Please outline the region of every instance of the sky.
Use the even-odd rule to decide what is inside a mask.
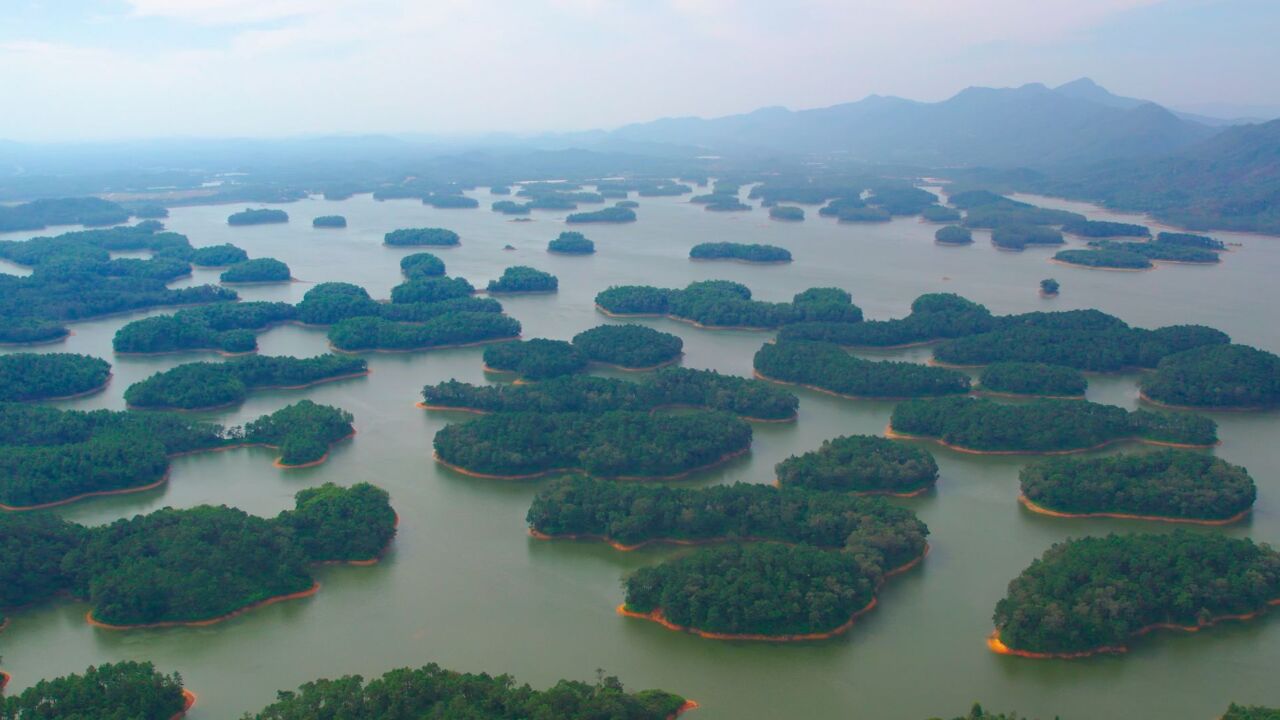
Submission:
[[[332,0],[0,0],[0,138],[25,142],[167,137],[270,137],[340,133],[408,133],[453,136],[608,128],[668,116],[720,116],[778,104],[795,109],[826,106],[878,93],[937,102],[971,85],[1059,84],[1086,75],[1118,94],[1147,98],[1179,109],[1235,114],[1280,113],[1280,0]]]

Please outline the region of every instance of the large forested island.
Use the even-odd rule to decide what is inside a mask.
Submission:
[[[792,261],[791,251],[772,245],[735,243],[728,242],[714,242],[695,245],[690,251],[689,255],[691,259],[701,260],[726,259],[757,263],[783,263]]]
[[[251,283],[286,282],[292,279],[290,270],[287,264],[274,258],[257,258],[238,263],[231,266],[221,273],[220,281],[224,283]]]
[[[171,455],[257,444],[279,447],[282,466],[301,465],[322,460],[330,444],[352,434],[351,415],[338,409],[303,401],[239,427],[226,428],[172,414],[107,411],[65,411],[43,406],[0,403],[0,504],[10,509],[62,504],[90,496],[142,490],[157,486],[166,479]]]
[[[861,322],[802,322],[782,328],[779,333],[778,340],[809,340],[827,342],[850,347],[898,347],[985,332],[995,327],[996,320],[986,307],[950,293],[934,293],[920,296],[911,304],[911,313],[904,318],[889,320],[872,320]]]
[[[921,397],[969,393],[970,377],[958,371],[908,362],[892,361],[870,361],[855,357],[833,343],[791,341],[764,344],[754,357],[755,372],[761,378],[800,385],[845,397],[862,398],[888,398]]]
[[[441,228],[409,228],[400,229],[386,233],[384,237],[384,244],[390,246],[434,246],[445,247],[456,246],[460,244],[460,238],[456,232]]]
[[[397,322],[377,317],[355,317],[338,322],[329,330],[328,339],[335,349],[350,352],[369,350],[407,351],[473,344],[519,337],[521,326],[517,320],[496,312],[458,311],[421,319],[405,318],[416,322]]]
[[[155,374],[127,388],[123,396],[130,407],[139,408],[196,410],[233,405],[242,402],[252,390],[272,388],[296,389],[320,383],[368,374],[367,362],[360,358],[331,354],[308,358],[252,356],[217,363],[201,362],[183,364]]]
[[[579,372],[587,367],[588,359],[575,345],[565,341],[536,338],[530,340],[503,343],[489,346],[485,350],[483,356],[484,367],[488,370],[516,373],[529,380],[541,380]]]
[[[395,534],[396,516],[384,491],[362,482],[348,489],[327,485],[297,493],[295,508],[269,520],[223,506],[202,506],[186,510],[166,509],[101,526],[87,527],[44,514],[0,513],[0,545],[24,558],[22,562],[1,565],[6,603],[23,604],[46,601],[55,593],[66,592],[91,604],[89,621],[105,627],[211,623],[258,604],[310,594],[318,586],[306,568],[313,563],[375,560]]]
[[[1028,396],[1063,397],[1083,397],[1087,388],[1087,380],[1082,373],[1072,368],[1041,363],[1004,362],[992,364],[983,369],[979,381],[981,390],[988,393]]]
[[[487,289],[488,293],[549,293],[556,292],[558,288],[558,279],[553,274],[526,266],[513,266],[505,269],[501,277],[488,283]]]
[[[846,291],[835,288],[812,288],[796,295],[791,303],[776,303],[753,300],[751,291],[741,284],[720,280],[694,282],[681,291],[645,286],[613,286],[598,294],[595,301],[598,308],[611,315],[667,316],[707,327],[735,327],[768,328],[804,321],[828,321],[844,323],[856,323],[862,320],[862,313]]]
[[[287,303],[254,301],[250,302],[222,303],[180,310],[173,315],[159,315],[130,322],[119,329],[113,339],[113,349],[119,353],[147,354],[199,350],[207,350],[228,353],[250,352],[257,349],[256,333],[276,324],[297,319],[296,307]]]
[[[195,696],[184,690],[182,678],[177,674],[163,675],[149,662],[123,661],[88,667],[84,672],[40,681],[11,697],[0,696],[0,716],[8,720],[88,720],[92,718],[130,720],[171,720],[182,715],[194,702]]]
[[[1037,657],[1074,657],[1101,652],[1123,652],[1134,638],[1155,629],[1198,629],[1226,619],[1244,620],[1261,613],[1280,598],[1280,553],[1250,540],[1182,531],[1159,535],[1113,535],[1072,540],[1055,545],[1010,583],[1007,596],[997,604],[994,615],[996,630],[989,643],[995,651]]]
[[[934,486],[938,478],[939,470],[933,456],[926,450],[879,436],[853,435],[826,440],[819,449],[788,458],[775,466],[779,487],[905,496],[917,495]]]
[[[896,435],[936,440],[953,449],[981,453],[1061,453],[1087,450],[1126,440],[1134,440],[1162,444],[1208,447],[1217,443],[1216,422],[1198,415],[1127,411],[1119,407],[1078,400],[1042,400],[1021,404],[1004,404],[983,398],[949,397],[948,398],[909,400],[896,406],[891,416],[890,431]]]
[[[227,224],[235,226],[281,223],[288,222],[288,215],[284,210],[274,209],[251,209],[247,209],[228,215]]]
[[[725,461],[749,449],[752,433],[749,423],[723,412],[699,411],[679,415],[629,411],[611,411],[602,413],[567,412],[563,413],[511,412],[489,414],[472,421],[447,425],[435,435],[434,446],[438,460],[456,469],[478,476],[512,478],[531,477],[560,472],[584,472],[603,477],[653,478],[678,476]]]
[[[0,402],[21,402],[67,398],[94,392],[103,388],[110,378],[110,364],[101,359],[79,354],[63,353],[13,353],[0,356]]]
[[[1197,348],[1166,356],[1159,362],[1154,373],[1144,376],[1141,386],[1144,397],[1157,403],[1201,408],[1252,409],[1269,408],[1280,404],[1280,356],[1248,346],[1219,344]]]
[[[604,412],[610,410],[652,410],[664,407],[695,407],[730,412],[749,420],[783,421],[795,418],[798,400],[795,396],[766,382],[721,374],[716,371],[670,367],[660,369],[637,382],[611,378],[576,375],[554,378],[530,385],[475,386],[452,380],[424,387],[422,394],[424,407],[435,409],[458,409],[479,412]]]
[[[1023,503],[1035,511],[1071,517],[1133,517],[1173,521],[1177,520],[1213,524],[1238,520],[1248,513],[1256,498],[1256,486],[1246,469],[1203,453],[1187,450],[1168,449],[1150,453],[1119,455],[1093,459],[1053,458],[1025,467],[1020,474]]]
[[[578,333],[572,340],[573,345],[590,361],[630,370],[651,369],[674,362],[682,355],[683,341],[677,336],[640,325],[630,324],[603,325]]]

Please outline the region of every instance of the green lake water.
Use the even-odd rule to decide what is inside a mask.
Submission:
[[[199,698],[191,719],[235,718],[307,680],[437,662],[457,670],[509,673],[538,687],[563,677],[589,680],[600,667],[633,689],[661,687],[700,701],[697,720],[800,717],[917,719],[966,711],[970,703],[1063,719],[1217,717],[1230,701],[1280,705],[1280,614],[1193,634],[1159,633],[1145,637],[1125,656],[1041,662],[991,654],[985,647],[993,607],[1012,578],[1054,542],[1091,533],[1170,530],[1168,525],[1123,521],[1052,519],[1031,514],[1017,505],[1018,471],[1027,458],[970,456],[931,447],[942,469],[937,491],[899,503],[916,511],[931,529],[931,552],[921,566],[886,583],[877,609],[836,640],[785,645],[705,640],[616,615],[623,575],[682,551],[663,546],[625,554],[597,543],[536,541],[527,536],[524,515],[540,483],[465,478],[433,463],[430,443],[437,429],[468,416],[415,409],[422,385],[448,379],[485,383],[480,347],[402,354],[368,354],[372,375],[301,390],[256,393],[240,408],[204,414],[211,420],[235,425],[305,397],[352,411],[358,433],[319,467],[292,471],[273,468],[271,450],[247,449],[175,459],[170,483],[156,491],[80,502],[58,512],[81,523],[102,523],[161,508],[223,503],[268,516],[291,506],[294,492],[325,482],[372,482],[388,490],[402,523],[391,551],[378,566],[318,568],[322,589],[315,597],[268,606],[212,627],[117,632],[87,626],[85,604],[62,601],[15,613],[0,639],[3,667],[14,676],[10,691],[99,662],[138,659],[181,674]],[[920,293],[954,291],[1003,313],[1097,307],[1140,327],[1199,322],[1228,331],[1236,341],[1279,352],[1280,238],[1219,233],[1221,239],[1239,243],[1217,268],[1167,264],[1147,273],[1118,273],[1050,265],[1053,250],[997,251],[980,230],[972,247],[940,247],[932,241],[937,226],[908,217],[876,225],[840,225],[809,208],[804,223],[770,222],[764,210],[713,214],[680,198],[641,198],[636,224],[579,227],[598,247],[593,257],[546,254],[546,243],[564,229],[564,213],[536,212],[528,223],[487,211],[491,197],[481,189],[481,210],[436,210],[412,200],[377,202],[365,194],[339,203],[315,199],[284,205],[289,224],[232,228],[224,220],[240,206],[177,207],[165,223],[198,246],[229,242],[288,263],[299,283],[241,288],[243,299],[297,301],[315,281],[348,281],[384,298],[401,279],[397,261],[415,250],[382,247],[383,233],[400,227],[443,226],[461,233],[461,247],[434,250],[450,271],[482,286],[509,265],[527,264],[559,276],[559,294],[503,298],[507,312],[523,323],[525,337],[566,338],[608,320],[593,308],[593,295],[613,283],[676,287],[711,277],[743,282],[762,300],[784,300],[811,286],[847,288],[869,318],[901,317]],[[844,400],[800,389],[800,420],[791,424],[757,424],[751,454],[682,482],[690,487],[737,481],[771,483],[775,463],[838,435],[883,432],[893,403]],[[1222,457],[1248,467],[1260,487],[1252,517],[1226,529],[1197,529],[1280,543],[1280,413],[1219,414]],[[93,354],[113,362],[114,379],[104,393],[60,404],[79,409],[122,408],[127,385],[177,363],[218,357],[207,352],[146,358],[112,356],[111,335],[141,313],[75,324],[67,342],[38,349]],[[686,366],[749,376],[754,353],[772,333],[702,330],[662,318],[637,321],[683,337]],[[702,241],[773,243],[793,251],[792,265],[690,262],[688,248]],[[282,325],[259,336],[262,354],[309,356],[327,351],[324,330]],[[1137,407],[1136,374],[1090,377],[1090,400]],[[310,220],[325,213],[346,215],[346,230],[313,230]],[[1062,282],[1061,297],[1040,299],[1037,282],[1049,276]],[[870,356],[928,360],[928,347]],[[217,271],[199,270],[186,284],[217,281]],[[1084,205],[1037,198],[1044,205],[1082,209]],[[1093,219],[1132,219],[1090,208]]]

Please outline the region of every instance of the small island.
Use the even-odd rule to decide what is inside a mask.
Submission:
[[[979,377],[979,389],[987,394],[1018,396],[1036,396],[1054,398],[1083,398],[1089,383],[1081,372],[1072,368],[1041,363],[1003,362],[986,366]]]
[[[384,239],[384,245],[397,247],[408,246],[419,246],[452,247],[460,245],[460,237],[456,232],[441,228],[409,228],[395,230],[385,234]]]
[[[231,214],[227,220],[228,225],[237,226],[284,223],[288,222],[288,215],[284,210],[274,209],[247,209]]]
[[[566,217],[566,222],[570,224],[599,223],[623,223],[634,222],[637,218],[636,214],[633,209],[626,207],[614,206],[590,212],[572,213]]]
[[[629,411],[612,411],[601,413],[554,413],[516,412],[488,414],[469,422],[447,425],[434,436],[436,460],[456,470],[477,477],[520,479],[581,471],[599,477],[650,479],[678,477],[722,463],[749,450],[753,430],[744,420],[722,412],[698,411],[676,415]]]
[[[196,248],[190,254],[190,264],[200,267],[228,267],[244,262],[249,259],[246,251],[230,243]]]
[[[923,208],[921,215],[923,219],[930,222],[947,223],[957,222],[961,219],[961,215],[959,211],[953,208],[935,204],[931,204]]]
[[[777,246],[758,244],[748,244],[725,242],[696,244],[689,252],[690,259],[701,260],[727,259],[751,263],[785,263],[793,261],[790,251]]]
[[[614,207],[633,209],[640,207],[640,203],[633,200],[622,199],[614,203]]]
[[[1075,235],[1092,238],[1131,237],[1145,238],[1150,236],[1150,231],[1145,225],[1105,221],[1081,220],[1067,223],[1062,226],[1063,231]]]
[[[566,341],[536,338],[530,340],[496,344],[486,348],[483,355],[485,370],[514,373],[527,380],[542,380],[580,372],[586,368],[588,360],[578,348]]]
[[[505,269],[501,277],[496,280],[490,280],[487,286],[487,291],[491,294],[506,294],[553,293],[558,290],[558,279],[553,274],[527,266],[513,266]]]
[[[220,281],[224,283],[261,283],[288,282],[292,280],[291,272],[289,266],[283,262],[273,258],[258,258],[241,262],[233,265],[221,273]]]
[[[1246,469],[1208,455],[1188,450],[1169,449],[1150,453],[1087,459],[1073,458],[1053,458],[1025,467],[1021,472],[1021,502],[1033,512],[1060,517],[1105,517],[1219,525],[1238,521],[1248,514],[1256,498],[1256,486]]]
[[[159,315],[130,322],[117,331],[113,339],[113,348],[117,353],[132,354],[156,354],[202,350],[230,354],[248,353],[257,349],[256,333],[274,325],[298,319],[298,309],[288,303],[256,301],[208,305],[180,310],[175,315]]]
[[[17,694],[7,697],[0,695],[0,718],[44,718],[50,720],[77,718],[129,718],[133,720],[171,720],[182,717],[195,703],[196,695],[184,689],[182,678],[177,674],[163,675],[149,662],[124,661],[90,666],[81,674],[72,674],[38,682]],[[3,688],[4,674],[0,672],[0,692]]]
[[[1047,278],[1040,281],[1039,285],[1040,295],[1046,298],[1055,297],[1059,294],[1060,288],[1059,282],[1052,278]]]
[[[995,606],[995,631],[987,642],[994,652],[1036,658],[1077,658],[1099,653],[1122,653],[1135,638],[1158,629],[1195,631],[1225,620],[1247,620],[1261,614],[1280,599],[1280,553],[1250,540],[1179,530],[1169,534],[1140,534],[1082,538],[1055,544],[1009,584],[1008,594]]]
[[[782,341],[766,344],[756,353],[753,364],[757,378],[797,385],[847,398],[902,398],[965,394],[971,389],[969,376],[956,370],[900,361],[870,361],[855,357],[832,343],[797,341]]]
[[[371,351],[413,351],[455,346],[469,345],[515,338],[519,336],[521,328],[519,321],[497,312],[451,311],[412,322],[398,322],[380,317],[356,317],[342,320],[333,325],[328,332],[329,343],[336,349],[346,352]]]
[[[326,229],[341,229],[347,227],[347,221],[345,216],[337,215],[327,215],[325,216],[318,216],[314,218],[312,223],[313,228]]]
[[[552,253],[571,255],[582,255],[593,254],[595,250],[595,244],[581,233],[572,231],[560,232],[558,237],[549,242],[547,250]]]
[[[938,244],[947,245],[968,245],[973,243],[972,232],[967,228],[956,225],[948,225],[938,229],[935,233],[935,240]]]
[[[491,211],[498,212],[507,215],[529,215],[533,208],[532,203],[520,203],[509,200],[495,201],[491,205]]]
[[[130,408],[201,410],[233,406],[244,401],[251,391],[271,388],[286,389],[299,389],[322,383],[368,375],[367,362],[360,358],[330,354],[306,358],[288,356],[268,357],[257,356],[238,358],[219,363],[199,362],[182,364],[155,374],[128,387],[123,396]]]
[[[826,440],[819,449],[787,458],[775,467],[779,487],[910,497],[921,494],[936,485],[939,471],[936,461],[928,451],[900,442],[876,436],[852,435]]]
[[[1200,347],[1169,355],[1160,360],[1154,372],[1143,377],[1141,383],[1142,398],[1154,403],[1178,407],[1243,410],[1266,409],[1280,405],[1280,356],[1248,346],[1235,344],[1220,344]]]
[[[402,274],[409,279],[444,276],[446,271],[445,263],[436,255],[424,252],[404,256],[399,263]]]
[[[803,221],[805,218],[805,210],[799,207],[775,205],[769,209],[769,217],[775,220],[795,222],[796,221]]]
[[[998,225],[992,229],[992,241],[995,246],[1001,249],[1019,251],[1031,246],[1061,245],[1065,243],[1062,232],[1055,229],[1039,225],[1018,225]]]
[[[862,310],[853,304],[849,292],[836,288],[813,288],[795,295],[791,303],[776,303],[753,300],[750,289],[738,283],[721,280],[711,280],[692,283],[682,290],[663,289],[650,286],[612,286],[597,294],[595,301],[598,309],[610,316],[664,316],[693,323],[700,327],[768,329],[793,323],[822,321],[855,324],[862,320]]]
[[[42,401],[73,398],[94,393],[104,388],[111,377],[111,365],[102,359],[80,354],[64,353],[13,353],[0,356],[0,402],[19,402]]]
[[[649,370],[677,362],[683,353],[683,341],[677,336],[634,324],[602,325],[575,335],[572,344],[590,361],[626,370]]]

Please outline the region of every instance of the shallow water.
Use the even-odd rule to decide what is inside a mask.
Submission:
[[[524,513],[541,483],[479,480],[441,469],[431,459],[431,439],[440,426],[467,416],[416,409],[420,387],[446,378],[485,383],[480,347],[405,354],[369,354],[372,375],[301,390],[258,392],[239,408],[204,414],[219,423],[238,424],[305,397],[351,410],[359,434],[317,468],[289,471],[272,467],[273,451],[259,448],[178,458],[169,485],[151,492],[84,501],[58,511],[78,522],[101,523],[163,507],[223,503],[267,516],[291,506],[294,492],[320,483],[369,481],[388,489],[402,522],[392,550],[377,567],[320,567],[321,592],[313,598],[277,604],[212,627],[113,632],[84,623],[85,604],[65,601],[17,613],[0,639],[0,652],[15,689],[107,660],[150,659],[165,671],[177,670],[200,697],[193,720],[235,717],[271,702],[276,692],[315,678],[436,662],[459,670],[505,672],[540,687],[563,677],[589,680],[600,667],[633,688],[661,687],[699,700],[698,718],[919,718],[964,712],[973,701],[1034,716],[1211,718],[1232,701],[1280,705],[1280,620],[1274,616],[1188,635],[1164,633],[1146,637],[1127,656],[1043,662],[994,655],[984,647],[993,607],[1011,578],[1051,544],[1074,535],[1170,528],[1136,521],[1064,520],[1033,515],[1017,505],[1017,474],[1026,458],[969,456],[934,448],[942,474],[936,492],[897,502],[916,511],[931,528],[931,553],[920,568],[888,581],[877,609],[837,640],[784,646],[704,640],[615,615],[625,573],[681,551],[667,546],[622,553],[601,544],[533,541],[525,532]],[[997,251],[978,230],[972,247],[939,247],[931,240],[937,226],[908,217],[877,225],[840,225],[809,208],[804,223],[771,222],[763,211],[712,214],[679,198],[639,198],[638,223],[579,227],[598,247],[588,258],[547,254],[545,244],[565,228],[564,213],[535,212],[533,222],[515,222],[485,209],[493,198],[480,190],[481,210],[436,210],[411,200],[377,202],[365,195],[337,202],[314,199],[281,206],[292,217],[289,224],[229,228],[224,219],[240,206],[177,207],[165,223],[199,246],[233,241],[254,255],[282,258],[303,283],[239,288],[244,299],[297,301],[314,281],[354,281],[382,298],[400,281],[398,259],[417,250],[385,248],[381,235],[398,227],[443,226],[461,233],[462,247],[434,250],[455,274],[481,287],[510,264],[530,264],[560,277],[559,294],[502,298],[503,305],[524,324],[524,337],[568,338],[607,319],[593,309],[594,294],[612,284],[642,283],[673,287],[710,277],[742,281],[761,299],[784,300],[809,286],[843,286],[871,319],[901,316],[922,292],[954,291],[987,305],[996,313],[1096,307],[1140,326],[1201,322],[1228,331],[1236,341],[1280,352],[1280,337],[1269,311],[1279,304],[1280,238],[1218,233],[1223,240],[1243,243],[1217,267],[1166,265],[1145,273],[1116,273],[1052,265],[1052,250]],[[684,482],[694,486],[737,481],[772,483],[774,464],[841,434],[882,432],[893,403],[846,400],[800,389],[800,419],[794,424],[757,424],[752,453]],[[1196,529],[1280,542],[1280,413],[1217,414],[1224,443],[1214,452],[1250,469],[1261,490],[1254,516],[1235,527]],[[104,393],[60,404],[76,408],[123,408],[123,389],[155,371],[212,354],[114,358],[110,343],[115,330],[143,313],[75,324],[67,342],[35,349],[89,353],[114,362],[114,378]],[[752,355],[771,333],[701,330],[662,318],[637,321],[683,337],[686,366],[750,375]],[[761,242],[786,246],[796,258],[791,265],[690,262],[688,248],[703,241]],[[324,330],[282,325],[259,336],[262,354],[314,355],[327,350]],[[1136,374],[1090,376],[1089,399],[1136,408]],[[345,214],[346,230],[312,230],[309,220],[323,214]],[[1037,282],[1049,276],[1062,282],[1060,297],[1040,299]],[[927,360],[928,347],[866,356]],[[217,281],[217,271],[198,270],[185,284]],[[1094,219],[1132,217],[1093,210]]]

